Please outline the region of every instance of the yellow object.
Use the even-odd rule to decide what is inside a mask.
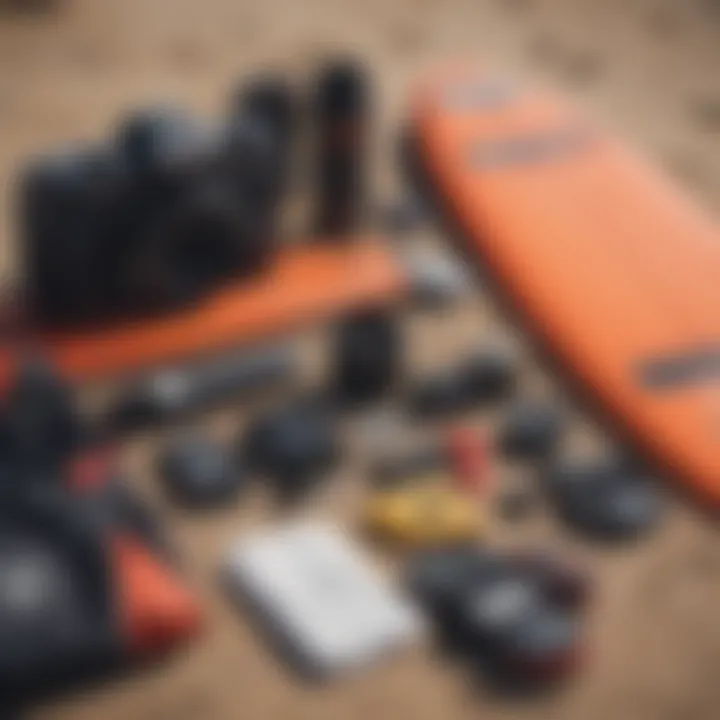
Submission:
[[[454,489],[438,483],[424,484],[418,487],[393,489],[377,491],[371,496],[366,509],[366,526],[374,535],[410,546],[423,547],[461,542],[476,539],[485,529],[485,518],[482,508],[470,498]]]

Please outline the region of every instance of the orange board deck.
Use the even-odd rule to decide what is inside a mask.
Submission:
[[[461,238],[465,251],[496,279],[530,327],[566,370],[584,385],[625,432],[670,475],[716,507],[720,507],[720,235],[715,219],[695,205],[663,173],[551,93],[519,86],[474,66],[436,74],[418,89],[412,109],[410,133],[419,164]]]
[[[298,329],[305,324],[331,317],[367,305],[387,303],[401,297],[405,284],[404,274],[399,264],[380,241],[358,240],[353,242],[321,243],[281,251],[277,260],[269,270],[256,278],[219,291],[191,308],[168,316],[151,318],[92,330],[58,333],[39,333],[34,339],[68,378],[77,381],[86,381],[122,375],[164,363],[180,362],[195,356],[258,341]],[[0,385],[5,385],[14,367],[13,352],[7,348],[0,352]]]

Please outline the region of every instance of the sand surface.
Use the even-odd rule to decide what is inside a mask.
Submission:
[[[201,113],[218,113],[236,79],[267,64],[285,69],[300,79],[324,52],[349,49],[366,57],[376,72],[379,112],[376,191],[379,198],[391,198],[398,184],[388,159],[411,82],[434,59],[458,52],[480,54],[497,66],[557,85],[659,161],[708,207],[720,210],[720,3],[703,0],[316,0],[67,0],[53,13],[20,13],[11,8],[0,10],[0,229],[3,266],[9,279],[14,267],[11,202],[14,173],[28,155],[76,138],[101,138],[124,108],[159,99],[186,103]],[[371,717],[381,720],[459,720],[463,718],[558,720],[711,720],[720,717],[720,623],[720,547],[712,527],[683,504],[675,501],[659,536],[630,551],[599,549],[583,545],[543,515],[516,528],[498,526],[494,542],[541,542],[587,562],[597,582],[597,598],[590,617],[589,670],[561,696],[520,705],[497,701],[471,685],[464,670],[439,660],[428,647],[323,689],[309,689],[291,681],[244,618],[226,603],[215,583],[218,563],[233,537],[247,528],[273,520],[272,501],[261,492],[253,493],[241,508],[191,518],[167,506],[152,477],[150,460],[157,438],[151,436],[129,446],[126,461],[140,490],[162,509],[187,563],[189,575],[208,609],[209,627],[203,639],[162,666],[39,709],[33,717],[51,720],[314,720]],[[482,296],[467,302],[449,319],[416,318],[410,325],[414,366],[421,368],[458,353],[490,335],[514,339]],[[339,519],[350,528],[361,496],[362,451],[372,439],[360,419],[351,431],[354,459],[305,512]],[[527,392],[565,398],[529,357],[522,377]],[[600,436],[582,414],[576,411],[571,443],[595,445]],[[243,421],[234,410],[211,418],[219,433],[232,435]],[[321,338],[307,337],[308,375],[320,370]],[[508,465],[502,474],[522,473]]]

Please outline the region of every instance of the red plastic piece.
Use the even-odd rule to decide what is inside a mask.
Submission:
[[[71,489],[80,492],[100,489],[107,481],[118,454],[118,448],[112,444],[95,447],[72,458],[68,466],[67,472]]]
[[[453,475],[460,488],[472,493],[486,495],[490,492],[492,483],[490,453],[489,445],[479,432],[475,429],[467,427],[457,427],[450,430],[446,439],[446,452]]]
[[[166,566],[152,556],[146,548],[131,536],[119,534],[114,538],[111,548],[112,557],[115,565],[118,599],[127,643],[132,654],[149,655],[166,652],[179,642],[197,634],[201,625],[201,615],[198,605],[188,590],[183,587]]]

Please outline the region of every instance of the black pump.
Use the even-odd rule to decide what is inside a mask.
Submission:
[[[314,97],[313,118],[317,134],[317,193],[318,201],[315,231],[323,235],[341,237],[355,232],[361,224],[366,200],[366,173],[365,160],[368,155],[369,120],[371,111],[370,85],[368,73],[361,63],[341,59],[324,66],[317,79]]]

